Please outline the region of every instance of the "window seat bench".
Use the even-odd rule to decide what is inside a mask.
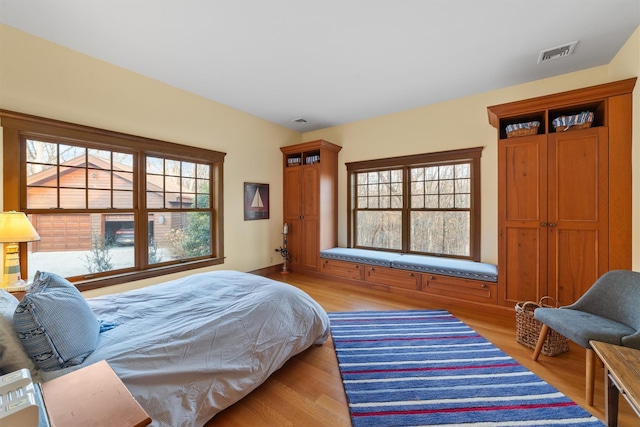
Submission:
[[[492,264],[447,258],[371,250],[335,247],[320,252],[320,272],[327,275],[340,277],[371,287],[412,296],[436,296],[459,300],[491,304],[497,304],[497,266]]]

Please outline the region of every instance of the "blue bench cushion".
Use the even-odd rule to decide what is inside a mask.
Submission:
[[[347,248],[341,248],[337,247],[321,251],[319,256],[322,258],[359,263],[381,266],[390,267],[393,260],[397,259],[402,254],[371,250]]]
[[[487,281],[493,282],[497,282],[497,266],[492,264],[437,257],[418,255],[402,255],[392,261],[392,267],[397,268],[435,274]]]

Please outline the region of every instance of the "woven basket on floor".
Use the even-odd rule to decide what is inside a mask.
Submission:
[[[516,304],[515,308],[516,316],[516,341],[521,344],[533,349],[536,347],[542,325],[534,316],[535,309],[542,307],[550,307],[542,302],[550,297],[543,297],[539,303],[529,301]],[[542,354],[548,356],[555,356],[569,350],[568,339],[553,330],[550,330],[541,351]]]

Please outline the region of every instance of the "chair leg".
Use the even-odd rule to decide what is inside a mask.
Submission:
[[[532,358],[536,362],[538,358],[541,351],[543,347],[547,336],[549,332],[550,328],[547,324],[543,324],[542,325],[539,337]]]
[[[586,349],[586,372],[585,397],[587,405],[593,406],[594,398],[595,370],[595,362],[596,358],[595,353],[592,349]]]

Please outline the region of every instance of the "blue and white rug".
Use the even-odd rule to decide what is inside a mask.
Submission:
[[[489,342],[468,326],[445,310],[418,310],[412,311],[351,312],[329,313],[334,344],[354,427],[403,426],[467,426],[471,427],[506,426],[604,426],[599,420]]]

